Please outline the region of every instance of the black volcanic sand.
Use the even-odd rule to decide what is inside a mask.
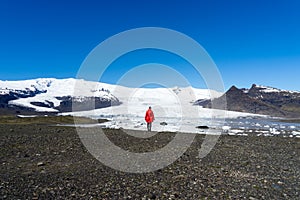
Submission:
[[[197,135],[193,143],[186,153],[171,165],[155,172],[138,174],[116,171],[104,165],[90,155],[81,142],[75,128],[69,127],[61,127],[33,124],[0,124],[1,149],[0,154],[1,171],[0,176],[0,199],[244,199],[298,199],[300,195],[300,139],[276,137],[240,136],[221,136],[212,151],[203,159],[198,159],[198,150],[202,143],[204,135]],[[143,152],[150,151],[160,148],[169,142],[174,137],[174,133],[160,133],[148,139],[139,139],[126,134],[121,130],[106,129],[105,132],[110,140],[122,148],[136,152]]]

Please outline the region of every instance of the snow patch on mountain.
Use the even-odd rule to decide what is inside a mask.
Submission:
[[[254,87],[260,91],[260,92],[271,93],[278,93],[282,92],[291,93],[300,93],[299,91],[294,91],[284,90],[268,86],[259,85],[255,85],[252,87]]]

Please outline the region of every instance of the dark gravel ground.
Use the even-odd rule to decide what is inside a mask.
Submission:
[[[300,139],[293,138],[246,136],[221,136],[213,150],[204,158],[198,159],[198,150],[202,143],[204,136],[198,134],[193,143],[186,153],[175,162],[167,167],[157,171],[149,173],[136,174],[117,171],[103,165],[90,154],[82,144],[74,128],[70,127],[58,127],[43,125],[0,125],[1,150],[0,155],[0,199],[253,199],[299,199],[300,195]],[[115,144],[125,149],[136,152],[152,151],[165,145],[174,137],[174,133],[160,133],[148,139],[140,139],[125,134],[120,130],[112,130],[108,129],[104,131]]]

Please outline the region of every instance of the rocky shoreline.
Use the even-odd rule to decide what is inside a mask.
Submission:
[[[269,137],[247,136],[221,136],[212,151],[205,157],[201,159],[198,156],[198,150],[204,139],[204,135],[197,135],[189,149],[174,163],[160,170],[148,173],[127,173],[114,170],[104,165],[93,157],[85,148],[81,142],[75,128],[51,126],[43,124],[0,124],[1,149],[0,154],[1,173],[0,178],[0,199],[147,199],[292,199],[297,199],[300,195],[300,138]],[[122,130],[104,129],[105,133],[109,139],[122,148],[129,151],[138,152],[152,151],[161,148],[174,138],[175,133],[158,133],[154,136],[146,139],[138,138],[125,134]]]

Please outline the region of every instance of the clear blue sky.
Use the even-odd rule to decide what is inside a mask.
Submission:
[[[267,85],[290,90],[300,90],[300,1],[296,0],[204,0],[185,1],[181,0],[158,0],[120,1],[107,0],[91,1],[85,0],[79,1],[33,0],[1,0],[0,5],[0,54],[1,80],[17,80],[44,77],[51,77],[60,78],[75,77],[81,64],[90,51],[110,36],[129,29],[141,27],[163,27],[173,29],[189,36],[201,44],[211,56],[221,73],[226,89],[233,85],[240,87],[250,87],[252,83]],[[129,55],[126,62],[127,66],[121,65],[109,68],[103,81],[114,83],[125,72],[132,67],[128,63],[135,62],[136,57]],[[152,52],[157,58],[154,62],[168,62],[171,58],[164,53],[159,57],[157,52]],[[195,78],[187,65],[185,75]],[[152,57],[148,57],[139,61],[150,62]],[[204,87],[200,84],[195,85],[192,80],[193,87]],[[179,60],[177,64],[183,64]],[[172,62],[177,62],[174,58]]]

